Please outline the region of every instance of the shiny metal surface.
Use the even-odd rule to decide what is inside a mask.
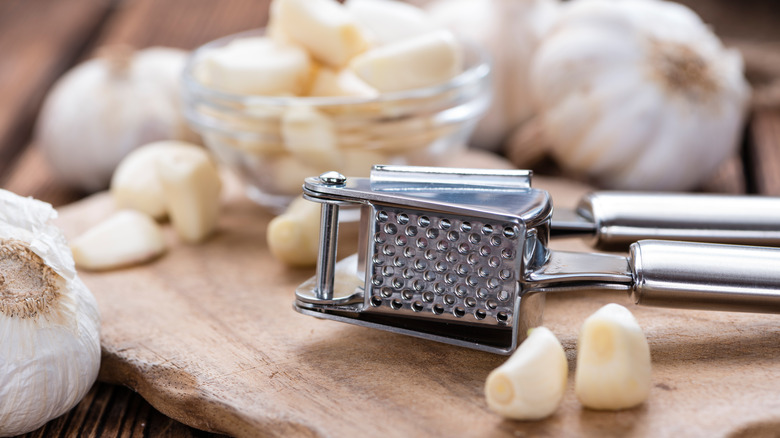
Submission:
[[[632,245],[629,258],[613,255],[549,251],[548,246],[552,213],[550,194],[530,187],[531,173],[522,171],[495,173],[481,170],[377,166],[369,178],[307,178],[304,187],[305,198],[323,203],[320,256],[317,276],[298,287],[294,309],[313,316],[357,324],[496,353],[510,354],[525,337],[528,328],[541,324],[545,294],[582,290],[627,291],[637,304],[670,307],[780,313],[780,249],[702,243],[643,240]],[[771,200],[720,196],[596,193],[584,199],[578,217],[571,218],[574,227],[584,231],[592,224],[601,243],[621,243],[636,236],[649,236],[695,238],[708,229],[715,238],[773,238],[772,215],[780,213]],[[360,253],[335,267],[338,207],[347,204],[361,205]],[[343,263],[350,263],[351,281],[334,280],[333,272],[344,272]],[[704,210],[719,212],[712,218]],[[355,276],[363,282],[356,288]]]
[[[335,270],[337,248],[339,205],[327,203],[323,203],[321,207],[321,217],[319,243],[318,259],[316,276],[317,280],[315,295],[322,300],[332,300],[334,293],[333,289]],[[336,187],[342,186],[346,182],[346,178],[342,175],[336,172],[326,172],[318,178],[322,185]]]
[[[630,294],[636,304],[665,307],[767,313],[780,313],[780,248],[774,248],[683,242],[653,241],[640,241],[631,246],[629,262],[634,280],[634,284]]]
[[[657,239],[772,246],[780,246],[780,198],[756,196],[744,196],[697,194],[669,194],[614,192],[595,192],[583,198],[577,209],[579,215],[594,224],[594,245],[601,248],[620,246],[625,247],[640,239]]]
[[[552,251],[547,263],[537,270],[529,272],[526,276],[525,280],[529,287],[544,286],[561,283],[573,283],[577,282],[623,284],[631,284],[633,280],[627,259],[621,256],[603,254],[583,253],[560,251]]]

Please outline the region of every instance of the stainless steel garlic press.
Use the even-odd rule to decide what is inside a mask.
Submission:
[[[322,203],[319,258],[315,276],[297,288],[294,306],[300,313],[507,355],[524,339],[527,329],[541,324],[546,293],[579,290],[624,290],[640,305],[772,313],[780,312],[780,249],[775,248],[643,239],[631,244],[628,257],[601,254],[553,251],[548,246],[553,224],[565,233],[591,233],[600,246],[610,246],[643,237],[681,238],[730,242],[780,244],[780,201],[755,197],[598,193],[584,199],[576,212],[554,216],[550,193],[531,187],[531,172],[396,166],[374,166],[370,178],[347,178],[333,171],[304,180],[304,198]],[[345,205],[360,205],[361,213],[358,253],[336,263],[339,208]]]

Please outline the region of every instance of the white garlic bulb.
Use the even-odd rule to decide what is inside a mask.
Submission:
[[[96,191],[107,187],[114,168],[125,155],[138,146],[157,140],[186,139],[193,137],[183,118],[178,95],[179,76],[186,62],[186,51],[168,48],[151,48],[135,52],[123,47],[108,47],[104,56],[84,62],[70,71],[57,82],[45,100],[36,128],[36,141],[44,153],[58,178],[67,184],[88,191]]]
[[[557,17],[560,5],[558,0],[438,0],[427,6],[430,15],[439,24],[445,26],[482,46],[490,53],[493,63],[493,103],[475,130],[472,142],[475,146],[497,151],[511,131],[534,113],[529,84],[529,68],[532,57],[541,39],[548,31]]]
[[[693,11],[682,5],[658,0],[577,0],[569,4],[537,51],[532,64],[531,81],[542,119],[544,133],[558,162],[569,172],[586,175],[603,187],[619,189],[679,190],[693,189],[736,151],[750,91],[744,77],[741,57],[736,51],[724,49],[720,41]]]
[[[28,432],[63,414],[79,402],[88,391],[96,379],[100,363],[99,316],[96,300],[77,275],[68,245],[59,229],[49,222],[57,215],[51,205],[28,198],[23,198],[4,190],[0,191],[0,436],[15,435]]]

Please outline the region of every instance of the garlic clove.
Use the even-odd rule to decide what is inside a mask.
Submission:
[[[308,95],[317,97],[324,96],[343,96],[366,97],[373,97],[378,95],[378,91],[369,86],[355,75],[353,71],[347,70],[337,71],[327,67],[321,67],[317,71],[312,82]]]
[[[167,153],[172,153],[179,150],[194,147],[186,143],[171,141],[163,141],[145,145],[132,152],[119,163],[111,181],[110,192],[117,206],[122,209],[134,209],[145,213],[157,219],[164,218],[167,214],[167,207],[162,185],[155,169],[158,160]]]
[[[91,270],[107,270],[139,264],[150,260],[162,254],[166,249],[161,229],[151,217],[143,213],[133,210],[122,210],[88,230],[72,241],[71,247],[76,265],[80,268]]]
[[[172,224],[181,238],[185,241],[191,243],[199,243],[209,236],[216,226],[220,209],[220,203],[219,198],[222,185],[218,170],[208,155],[202,148],[190,147],[185,149],[180,149],[163,154],[159,157],[156,163],[156,170],[162,184],[167,208]]]
[[[651,386],[651,363],[649,346],[640,326],[629,310],[617,304],[608,304],[587,318],[580,332],[575,380],[575,392],[582,405],[592,409],[615,410],[630,408],[640,404],[648,397]]]
[[[322,166],[336,168],[339,164],[339,154],[337,148],[337,140],[333,121],[326,115],[310,106],[298,105],[290,108],[285,112],[282,118],[282,135],[286,149],[290,151],[302,164],[313,166]]]
[[[274,35],[280,35],[302,46],[318,61],[331,67],[340,68],[346,65],[351,58],[365,50],[368,46],[368,41],[364,32],[341,4],[332,0],[275,0],[272,4],[270,22],[269,26],[274,29]]]
[[[12,436],[32,431],[69,410],[81,400],[96,380],[100,363],[99,316],[96,300],[76,274],[71,253],[61,231],[49,222],[57,216],[51,205],[29,198],[24,198],[0,189],[0,334],[0,436]]]
[[[234,40],[223,47],[214,49],[205,56],[200,66],[198,78],[209,86],[232,93],[264,95],[303,95],[308,87],[312,71],[312,64],[307,53],[297,46],[281,43],[267,37],[249,37]]]
[[[366,29],[372,42],[377,45],[383,45],[424,34],[438,29],[432,19],[420,8],[396,0],[348,0],[345,4],[346,8],[359,24]]]
[[[371,86],[383,92],[400,91],[431,86],[444,83],[462,71],[463,59],[462,50],[452,32],[441,30],[372,49],[358,56],[351,62],[350,67],[358,77]]]
[[[544,418],[554,413],[561,401],[566,387],[568,371],[566,356],[562,346],[553,333],[545,327],[538,327],[531,330],[528,337],[504,364],[492,371],[486,380],[485,393],[487,402],[490,409],[504,417],[521,420],[535,420]]]
[[[319,204],[299,197],[294,200],[283,214],[276,217],[269,223],[267,231],[267,241],[271,254],[278,260],[290,266],[301,267],[307,267],[316,265],[319,247],[319,230],[321,209]]]

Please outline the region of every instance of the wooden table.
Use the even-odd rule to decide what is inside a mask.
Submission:
[[[22,195],[30,195],[58,206],[77,200],[86,195],[61,186],[55,181],[42,156],[35,146],[32,131],[43,96],[57,78],[78,62],[89,57],[102,45],[120,43],[141,47],[160,45],[190,49],[217,37],[265,25],[269,0],[168,0],[164,2],[144,0],[5,0],[0,3],[0,161],[0,186]],[[140,397],[127,388],[97,382],[82,402],[67,414],[49,423],[28,436],[206,436],[210,434],[190,428],[159,413]],[[725,165],[705,186],[707,191],[780,195],[780,109],[763,108],[753,112],[740,155]],[[756,0],[740,3],[737,12],[731,11],[726,1],[687,0],[720,34],[744,47],[753,81],[766,82],[779,60],[763,54],[772,53],[767,48],[780,48],[780,31],[774,29],[780,14],[770,3]]]

